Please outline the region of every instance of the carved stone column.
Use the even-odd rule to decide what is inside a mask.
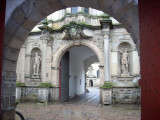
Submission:
[[[21,77],[20,75],[20,82],[25,83],[25,66],[26,64],[25,59],[25,55],[26,47],[23,45],[21,49],[20,56],[20,67],[19,65],[20,69],[19,67],[20,70],[17,72],[20,73]],[[28,66],[29,66],[29,65],[28,64]]]
[[[104,64],[104,68],[105,74],[104,72],[105,81],[110,81],[110,33],[111,23],[112,25],[111,20],[102,20],[100,21],[102,29],[102,33],[104,41],[104,62],[105,60]]]
[[[47,53],[47,41],[51,40],[50,39],[49,31],[46,29],[45,28],[42,32],[40,39],[42,40],[42,55],[41,70],[41,74],[42,82],[46,82],[46,69],[47,65],[46,67],[47,60],[46,62],[47,58],[47,55],[46,57]]]
[[[107,84],[111,84],[110,81],[111,81],[110,72],[110,29],[112,24],[111,20],[102,20],[101,19],[100,24],[101,22],[102,32],[104,43],[104,80],[105,80],[100,92],[101,96],[101,100],[102,104],[112,104],[112,88],[107,86],[109,85]]]
[[[25,78],[28,78],[26,79],[30,78],[30,63],[29,65],[30,61],[31,54],[29,54],[27,50],[25,51],[27,51],[25,55],[25,64],[26,62],[25,71]]]

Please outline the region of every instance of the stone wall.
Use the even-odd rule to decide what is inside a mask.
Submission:
[[[101,100],[103,104],[108,104],[106,105],[111,104],[140,104],[141,102],[141,89],[138,87],[115,87],[111,88],[107,88],[101,89]]]
[[[129,103],[133,103],[138,104],[136,103],[140,104],[140,98],[141,100],[140,95],[141,91],[140,88],[135,87],[131,88],[132,87],[128,88],[127,87],[125,88],[112,88],[112,102],[113,104],[120,103],[126,103],[124,104],[128,103],[127,104]]]
[[[27,86],[29,87],[17,87],[16,90],[16,100],[19,101],[29,101],[44,102],[54,102],[59,100],[59,88],[43,88],[35,87],[31,87]]]

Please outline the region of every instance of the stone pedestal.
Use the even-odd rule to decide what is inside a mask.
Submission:
[[[30,83],[29,84],[33,86],[37,86],[41,84],[41,79],[39,75],[32,75],[32,77],[30,79]]]
[[[101,98],[102,104],[107,105],[113,104],[112,103],[112,88],[108,89],[107,88],[103,88],[102,90],[101,88]]]
[[[38,95],[38,99],[39,101],[48,102],[49,88],[41,88],[40,90],[39,88]]]
[[[119,79],[117,80],[122,81],[132,81],[133,80],[133,76],[131,76],[128,74],[123,74],[117,78]]]
[[[48,102],[48,101],[52,102],[59,101],[59,89],[58,87],[48,88],[42,88],[34,86],[26,86],[24,87],[16,87],[16,100],[21,101],[29,101],[38,102],[36,101],[44,102]]]
[[[130,77],[130,75],[128,74],[121,74],[121,77]]]
[[[121,104],[140,104],[140,99],[141,101],[140,95],[141,91],[140,88],[136,87],[116,87],[112,89],[113,95],[112,103],[115,104],[115,103],[118,104],[116,103]]]

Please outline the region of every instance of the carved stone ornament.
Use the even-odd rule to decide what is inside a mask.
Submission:
[[[109,39],[110,37],[110,30],[106,28],[104,29],[102,29],[103,40],[104,39]]]
[[[51,37],[48,30],[46,29],[45,28],[42,32],[40,39],[43,40],[49,41]]]
[[[93,36],[88,35],[84,33],[83,26],[80,26],[74,22],[71,22],[69,26],[65,28],[64,32],[62,34],[62,39],[65,40],[71,40],[84,39],[88,39],[92,37]]]

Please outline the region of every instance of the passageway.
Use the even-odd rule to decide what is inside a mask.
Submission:
[[[97,87],[87,87],[87,88],[89,92],[75,97],[75,98],[72,99],[68,102],[66,103],[72,104],[76,104],[81,105],[79,104],[88,105],[99,105],[100,103],[100,89]]]
[[[63,56],[61,60],[60,79],[60,89],[59,98],[61,102],[66,102],[71,101],[68,103],[79,104],[95,104],[95,105],[99,104],[100,94],[99,88],[97,87],[90,88],[89,86],[88,91],[90,91],[86,93],[86,80],[85,76],[86,72],[86,67],[87,69],[89,64],[90,66],[90,61],[87,60],[93,56],[96,56],[92,61],[94,62],[98,62],[98,59],[95,53],[89,48],[84,46],[77,47],[74,46],[66,52]]]

